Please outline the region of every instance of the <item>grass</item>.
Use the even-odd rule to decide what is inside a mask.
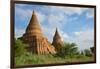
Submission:
[[[53,55],[39,55],[27,53],[28,54],[26,54],[19,56],[15,57],[15,62],[16,66],[27,65],[33,65],[37,64],[35,65],[40,64],[49,64],[62,63],[67,63],[80,62],[85,62],[94,61],[94,57],[93,56],[89,57],[82,55],[74,55],[73,57],[67,56],[64,58],[63,58],[56,56],[56,57]]]
[[[68,63],[83,62],[87,62],[94,61],[94,57],[91,53],[90,50],[86,50],[82,53],[84,54],[79,53],[78,48],[77,48],[75,43],[70,43],[72,44],[68,43],[65,43],[61,51],[60,50],[57,54],[53,55],[48,54],[50,55],[38,55],[27,52],[26,48],[24,47],[28,47],[28,45],[23,43],[22,41],[17,39],[16,41],[15,39],[15,50],[16,54],[15,55],[15,64],[16,66],[31,65],[45,64],[49,64],[64,63]]]

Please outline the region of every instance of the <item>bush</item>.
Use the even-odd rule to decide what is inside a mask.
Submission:
[[[64,58],[67,56],[70,57],[68,56],[73,57],[73,55],[79,54],[78,48],[77,48],[75,43],[70,43],[72,44],[68,43],[65,43],[61,51],[59,51],[56,55],[61,57]]]
[[[28,45],[23,43],[21,40],[17,39],[15,39],[15,44],[14,48],[15,52],[15,56],[20,56],[26,53],[26,49],[25,49]]]
[[[89,49],[85,49],[84,52],[85,56],[91,57],[92,55],[91,51]]]

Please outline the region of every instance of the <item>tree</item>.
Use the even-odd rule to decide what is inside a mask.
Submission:
[[[75,46],[78,46],[74,43],[65,43],[61,51],[60,51],[56,54],[61,57],[69,56],[72,57],[74,55],[79,54],[78,48]]]
[[[79,54],[84,55],[84,51],[80,51],[82,52]]]
[[[15,39],[15,44],[14,48],[15,52],[15,56],[19,56],[25,54],[26,50],[25,48],[29,45],[23,43],[21,40],[17,39]]]
[[[85,49],[84,52],[85,56],[90,56],[88,57],[92,56],[92,54],[90,50],[89,49]]]
[[[95,47],[90,47],[91,52],[94,53],[95,51]]]

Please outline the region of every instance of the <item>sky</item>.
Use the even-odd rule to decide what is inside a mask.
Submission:
[[[15,37],[17,38],[22,36],[25,32],[27,26],[31,18],[33,10],[34,11],[35,11],[36,16],[37,14],[37,18],[41,27],[43,33],[46,38],[51,42],[52,42],[53,38],[53,37],[55,33],[56,27],[58,30],[58,31],[64,42],[69,42],[73,43],[72,42],[76,43],[80,51],[81,50],[87,49],[93,46],[94,44],[94,8],[79,7],[59,6],[37,5],[21,4],[16,4],[15,7]]]

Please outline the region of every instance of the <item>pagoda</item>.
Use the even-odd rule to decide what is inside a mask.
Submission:
[[[62,39],[59,34],[57,28],[56,29],[55,35],[54,35],[52,44],[55,48],[57,52],[61,50],[63,45],[63,43]]]
[[[22,37],[22,40],[30,46],[26,49],[29,49],[27,50],[35,54],[55,54],[56,52],[54,46],[47,40],[48,39],[44,37],[39,23],[37,18],[35,12],[33,11],[31,19],[27,27],[25,32]]]

